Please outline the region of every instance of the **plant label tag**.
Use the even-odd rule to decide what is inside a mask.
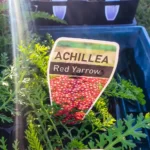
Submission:
[[[104,41],[93,40],[72,38],[59,38],[55,43],[50,55],[49,63],[48,68],[48,80],[50,96],[51,104],[56,104],[60,109],[56,112],[55,116],[61,116],[63,122],[70,124],[74,124],[83,120],[85,116],[92,108],[107,86],[111,80],[115,72],[118,61],[119,50],[119,46],[117,43]]]

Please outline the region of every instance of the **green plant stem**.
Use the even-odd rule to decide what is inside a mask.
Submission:
[[[15,95],[15,91],[13,94],[12,93],[8,100],[3,103],[1,107],[0,105],[0,111],[4,109],[5,107],[11,100]]]
[[[83,142],[86,138],[87,138],[93,134],[99,129],[97,128],[91,132],[79,141]]]
[[[10,77],[11,73],[7,75],[2,81],[4,81],[8,78]]]
[[[73,140],[74,139],[70,131],[69,129],[68,131],[68,128],[60,122],[61,125],[65,128],[68,133],[70,137],[70,140]]]
[[[42,109],[44,110],[48,118],[52,124],[56,133],[59,137],[61,144],[62,148],[64,148],[63,143],[62,141],[59,133],[56,126],[55,125],[50,116],[44,107],[42,101],[41,103]]]
[[[7,68],[10,72],[7,76],[5,76],[3,80],[1,81],[3,81],[10,77],[11,73],[11,70],[10,71],[9,67],[2,65],[0,65],[0,67],[2,67]]]

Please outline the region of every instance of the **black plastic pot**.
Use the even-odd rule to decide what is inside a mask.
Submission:
[[[53,14],[59,18],[64,19],[67,23],[69,25],[100,25],[121,24],[132,24],[135,15],[139,0],[121,0],[115,1],[117,0],[112,1],[108,0],[107,1],[103,0],[86,0],[88,1],[80,0],[65,0],[62,2],[58,2],[58,0],[49,1],[47,0],[45,1],[41,0],[37,1],[30,0],[32,5],[32,10],[35,11],[44,11],[50,13],[48,14]],[[54,25],[58,24],[48,20],[44,21],[42,18],[36,21],[38,25],[49,25],[56,24]]]

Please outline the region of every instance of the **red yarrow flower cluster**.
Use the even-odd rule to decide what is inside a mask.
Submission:
[[[64,116],[63,120],[61,120],[65,123],[70,122],[70,124],[73,124],[77,122],[82,120],[84,118],[85,114],[87,111],[89,109],[100,93],[102,87],[106,84],[108,79],[104,78],[88,77],[70,77],[65,75],[62,75],[55,77],[50,80],[51,92],[52,101],[53,101],[61,107],[61,108],[57,113],[56,115],[59,116]]]

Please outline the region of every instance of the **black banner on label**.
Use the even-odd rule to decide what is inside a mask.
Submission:
[[[114,67],[106,66],[91,65],[81,64],[69,63],[51,62],[50,71],[49,73],[52,74],[66,75],[81,76],[98,77],[100,77],[109,78],[112,72],[113,68]]]

